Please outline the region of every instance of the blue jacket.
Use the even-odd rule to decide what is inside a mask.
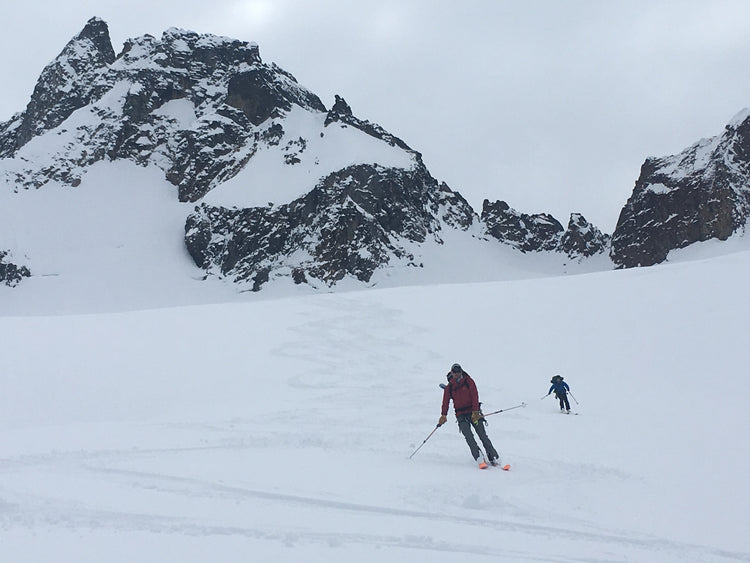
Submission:
[[[556,394],[565,394],[569,391],[569,387],[567,383],[561,380],[555,383],[553,383],[548,392],[548,394],[554,390]]]

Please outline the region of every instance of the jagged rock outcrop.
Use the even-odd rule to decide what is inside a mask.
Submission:
[[[226,101],[227,105],[241,110],[253,125],[258,126],[271,117],[280,117],[282,111],[289,111],[293,104],[323,112],[325,108],[319,98],[310,92],[300,88],[289,88],[287,84],[277,80],[278,76],[284,76],[294,82],[294,77],[275,66],[254,66],[234,75],[228,80]]]
[[[429,238],[440,242],[440,233],[444,223],[465,229],[473,223],[474,212],[463,198],[432,178],[422,165],[409,170],[370,165],[358,165],[343,169],[326,177],[303,197],[282,206],[230,209],[202,204],[189,216],[186,226],[186,244],[196,263],[207,271],[251,286],[256,291],[271,278],[291,275],[295,283],[330,286],[348,275],[367,283],[376,269],[394,261],[418,267],[410,245],[424,242]]]
[[[573,258],[586,258],[603,252],[608,249],[609,237],[587,221],[581,214],[572,213],[566,230],[562,227],[561,223],[550,214],[539,214],[531,215],[518,212],[503,201],[490,202],[484,199],[481,218],[489,235],[523,252],[555,251],[562,252]]]
[[[365,120],[362,120],[354,116],[351,109],[344,99],[338,95],[335,95],[335,103],[329,111],[326,117],[324,124],[326,127],[332,123],[338,122],[345,126],[348,125],[360,130],[376,138],[383,140],[392,146],[394,146],[419,154],[414,151],[402,140],[386,131],[378,125]]]
[[[129,159],[141,165],[153,164],[162,168],[167,179],[177,187],[180,201],[197,201],[212,188],[235,175],[267,140],[267,121],[290,110],[293,105],[317,112],[327,111],[319,98],[298,84],[292,75],[272,64],[263,64],[256,44],[176,29],[167,30],[159,40],[149,35],[127,41],[121,53],[114,57],[106,24],[94,17],[42,73],[26,110],[0,126],[0,158],[16,157],[16,166],[7,172],[15,183],[28,187],[39,187],[52,179],[75,186],[88,166],[99,160]],[[30,145],[34,138],[54,129],[57,134],[57,151],[40,162]]]
[[[9,258],[9,252],[0,250],[0,282],[11,287],[16,285],[25,277],[30,277],[31,274],[28,268],[24,266],[19,266],[11,262]]]
[[[709,139],[704,139],[677,155],[646,160],[630,197],[622,210],[612,238],[611,259],[619,267],[649,266],[663,262],[671,250],[683,248],[697,242],[713,239],[725,240],[745,227],[750,210],[750,113],[744,110],[727,125],[722,135]]]
[[[562,225],[552,216],[548,214],[539,214],[531,215],[518,212],[503,201],[490,202],[485,198],[480,218],[485,224],[488,232],[491,236],[524,252],[551,250],[555,250],[564,231]]]
[[[609,251],[611,237],[587,221],[583,215],[576,213],[572,213],[569,220],[567,228],[560,239],[558,250],[566,254],[572,258],[586,258]]]
[[[107,68],[115,59],[106,23],[97,18],[92,18],[82,31],[69,42],[57,58],[44,68],[38,80],[26,110],[14,116],[8,124],[0,125],[0,159],[9,156],[34,137],[63,123],[74,111],[83,107],[102,96],[110,86],[103,78]]]

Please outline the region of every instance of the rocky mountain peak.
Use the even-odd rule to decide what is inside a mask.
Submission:
[[[621,212],[612,240],[611,257],[618,267],[650,266],[664,261],[670,251],[714,238],[724,240],[745,227],[750,211],[750,113],[743,111],[728,124],[721,135],[699,141],[679,154],[660,158],[649,158],[644,163],[631,195]]]
[[[147,35],[127,40],[117,59],[122,59],[123,67],[146,66],[154,65],[163,69],[180,70],[193,78],[204,78],[217,71],[222,76],[234,69],[261,63],[258,44],[209,34],[202,34],[177,28],[170,28],[163,33],[160,39]]]
[[[576,213],[571,213],[569,220],[568,225],[559,242],[559,250],[571,257],[576,258],[585,258],[605,252],[609,249],[611,237],[604,233],[594,225],[588,222],[582,214]]]
[[[270,137],[264,130],[275,125],[265,122],[282,118],[295,106],[324,114],[326,109],[318,97],[303,87],[289,73],[272,64],[263,63],[256,43],[171,28],[159,39],[148,35],[128,40],[119,56],[112,52],[106,23],[94,17],[41,74],[27,110],[0,126],[0,158],[18,155],[20,168],[12,172],[25,187],[39,187],[51,180],[76,185],[89,164],[104,159],[129,159],[143,166],[152,164],[164,169],[165,177],[177,187],[180,201],[195,201],[242,169],[247,161]],[[55,143],[56,151],[45,163],[18,153],[31,140],[64,124]],[[77,109],[85,109],[72,121],[68,120]]]
[[[91,52],[100,54],[103,63],[110,64],[115,60],[115,53],[112,46],[107,23],[103,20],[97,17],[92,17],[86,24],[82,30],[66,47],[67,50],[73,45],[89,42],[92,48]]]
[[[348,104],[342,97],[337,94],[335,96],[335,101],[332,107],[329,111],[326,117],[325,124],[326,125],[336,121],[345,121],[353,116],[351,107]]]
[[[80,33],[70,40],[58,56],[42,71],[25,112],[16,116],[12,135],[3,135],[0,130],[0,157],[8,156],[24,145],[32,138],[59,125],[76,110],[88,104],[101,94],[100,77],[105,70],[115,59],[107,24],[101,19],[91,18]]]

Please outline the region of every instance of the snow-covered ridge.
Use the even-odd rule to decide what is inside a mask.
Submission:
[[[653,160],[658,161],[658,173],[668,177],[677,182],[684,179],[697,171],[705,171],[711,160],[722,139],[720,135],[710,138],[702,139],[687,149],[676,155]],[[651,189],[654,191],[661,189],[657,187]]]
[[[653,175],[666,177],[677,184],[694,174],[710,175],[714,172],[712,164],[720,162],[725,166],[735,169],[738,165],[735,145],[743,134],[741,130],[747,123],[750,116],[750,110],[744,109],[735,115],[726,126],[725,130],[722,134],[700,140],[683,151],[675,155],[659,158],[647,159],[653,163]],[[651,190],[657,191],[659,187]]]
[[[210,192],[202,200],[209,205],[231,208],[244,208],[286,204],[302,196],[323,178],[341,169],[358,164],[375,164],[386,167],[412,169],[418,164],[415,154],[390,145],[359,130],[338,122],[325,126],[326,113],[306,111],[299,107],[293,107],[279,124],[283,132],[275,143],[262,145],[239,173]]]
[[[744,108],[736,114],[728,123],[727,127],[732,129],[736,129],[746,121],[750,115],[750,108]]]

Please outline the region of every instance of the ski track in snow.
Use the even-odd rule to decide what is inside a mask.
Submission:
[[[315,543],[331,547],[353,544],[465,555],[476,555],[534,561],[604,561],[608,560],[549,555],[533,555],[524,550],[514,550],[499,546],[507,543],[516,544],[519,537],[528,536],[523,542],[545,540],[565,552],[565,542],[588,542],[607,545],[618,555],[613,560],[653,560],[655,552],[662,561],[750,561],[750,555],[623,532],[615,533],[530,524],[502,518],[481,518],[338,501],[259,490],[189,477],[120,469],[109,465],[115,460],[157,455],[168,456],[175,453],[235,449],[239,446],[208,446],[141,451],[65,452],[0,460],[3,473],[14,472],[54,476],[55,481],[65,483],[66,475],[87,473],[86,480],[102,482],[109,488],[125,488],[127,495],[138,495],[140,491],[159,496],[168,496],[195,501],[221,502],[236,507],[221,510],[231,513],[239,505],[246,509],[245,514],[268,510],[267,505],[280,505],[285,510],[333,511],[387,517],[394,527],[406,532],[398,535],[338,532],[325,533],[273,526],[220,525],[194,517],[108,510],[70,499],[26,495],[20,503],[0,501],[0,521],[5,532],[15,527],[34,528],[52,526],[72,530],[109,528],[120,531],[179,534],[194,536],[236,536],[288,546]],[[446,524],[450,528],[484,529],[498,534],[498,548],[407,533],[413,521],[426,521],[427,525]]]

